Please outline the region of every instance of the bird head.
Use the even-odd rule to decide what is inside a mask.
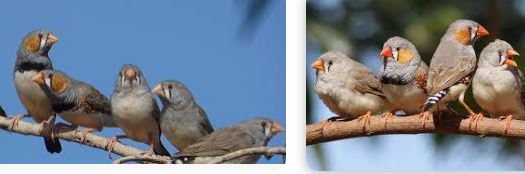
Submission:
[[[116,85],[116,89],[127,89],[131,90],[132,89],[136,89],[149,90],[149,87],[142,72],[138,66],[130,64],[124,64],[119,72],[117,80],[115,83]]]
[[[152,92],[157,95],[158,95],[161,100],[165,104],[169,103],[169,104],[177,106],[182,105],[186,105],[193,101],[193,98],[191,93],[187,87],[183,84],[181,82],[173,80],[167,80],[160,83],[155,87],[153,88]]]
[[[458,42],[464,45],[471,45],[478,39],[484,36],[489,35],[489,32],[481,25],[476,22],[470,20],[460,19],[452,23],[449,27],[447,31],[447,35],[453,34],[454,39]]]
[[[64,92],[68,87],[70,85],[70,81],[68,77],[63,73],[58,71],[52,70],[43,70],[36,74],[32,79],[32,81],[38,84],[42,87],[47,89],[54,94],[60,94]]]
[[[20,48],[28,53],[47,56],[48,52],[53,45],[57,42],[58,42],[58,37],[57,37],[51,32],[44,30],[35,30],[37,31],[33,31],[26,35],[22,42],[22,44]]]
[[[491,65],[489,66],[497,67],[512,68],[516,68],[517,64],[515,60],[515,57],[519,56],[519,53],[508,43],[502,40],[496,39],[496,40],[492,42],[483,49],[480,55],[480,63],[479,61],[480,66]]]
[[[415,47],[412,43],[405,39],[397,36],[393,37],[392,37],[385,42],[382,51],[378,54],[383,58],[385,66],[392,59],[394,63],[399,64],[404,64],[411,61],[415,58],[419,59],[419,55],[416,48]]]

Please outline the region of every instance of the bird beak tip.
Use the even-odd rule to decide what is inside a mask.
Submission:
[[[152,93],[159,95],[162,95],[162,88],[161,84],[158,84],[154,89],[153,87]]]
[[[392,57],[392,51],[391,49],[387,47],[388,48],[385,48],[381,51],[379,55],[383,57],[384,58]]]
[[[284,131],[283,127],[279,124],[277,123],[273,123],[271,128],[271,132],[274,134],[280,133],[280,132]]]
[[[480,25],[476,34],[478,38],[482,37],[483,36],[489,35],[490,34],[484,27]]]
[[[53,34],[49,34],[48,37],[47,42],[50,44],[54,44],[54,43],[58,42],[58,38],[54,35]]]
[[[322,59],[319,59],[315,61],[311,66],[312,68],[320,71],[324,71],[324,63]]]

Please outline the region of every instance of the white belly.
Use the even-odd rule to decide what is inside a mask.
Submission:
[[[408,115],[419,113],[421,109],[421,107],[425,102],[427,98],[422,89],[421,89],[416,85],[412,84],[404,85],[396,85],[388,84],[383,87],[384,94],[393,106],[393,109],[397,109],[402,110]]]
[[[458,100],[459,96],[467,90],[468,86],[464,84],[458,84],[456,85],[452,85],[454,86],[450,87],[449,91],[445,96],[444,98],[440,100],[440,103],[449,103],[447,102]]]
[[[496,82],[493,82],[482,80],[477,79],[478,83],[473,83],[473,95],[476,101],[480,106],[484,110],[490,114],[496,117],[501,116],[505,116],[510,114],[514,115],[513,119],[525,119],[525,110],[523,104],[521,100],[521,94],[517,89],[516,82],[511,82],[505,83],[500,81]]]
[[[363,94],[359,92],[352,90],[340,90],[335,92],[339,95],[322,95],[321,97],[327,106],[331,110],[337,114],[348,117],[353,118],[366,114],[368,111],[372,111],[372,114],[378,114],[383,112],[383,102],[381,98],[377,96],[370,94]]]
[[[129,97],[125,97],[111,102],[112,108],[112,115],[114,119],[117,124],[125,133],[128,137],[134,140],[144,142],[146,143],[150,141],[149,138],[154,135],[159,135],[158,125],[154,117],[151,113],[154,106],[149,105],[145,105],[143,101]]]
[[[34,120],[38,123],[48,119],[53,112],[50,102],[48,98],[44,92],[39,86],[39,85],[31,80],[37,73],[36,71],[27,71],[23,73],[17,72],[14,73],[15,86],[19,97],[22,103]]]

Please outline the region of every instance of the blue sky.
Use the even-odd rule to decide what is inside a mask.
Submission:
[[[23,0],[4,2],[0,6],[0,20],[3,26],[0,35],[0,94],[0,104],[12,115],[26,112],[19,101],[12,80],[12,72],[18,47],[24,35],[33,30],[42,28],[52,31],[59,37],[59,41],[52,49],[50,56],[56,69],[63,70],[76,79],[92,84],[108,97],[111,93],[117,73],[123,63],[139,64],[145,74],[150,86],[154,86],[157,82],[167,79],[176,79],[186,84],[191,90],[198,103],[205,109],[211,122],[215,128],[222,128],[256,116],[267,116],[285,126],[285,1],[272,1],[265,10],[253,31],[246,35],[242,34],[246,12],[245,3],[241,1],[170,1],[166,0],[154,1],[127,1],[123,0],[103,1],[32,1]],[[0,163],[110,163],[107,152],[73,143],[62,141],[63,151],[57,155],[52,155],[46,152],[42,138],[9,133],[0,130],[1,148],[0,153],[10,158],[0,158]],[[271,140],[269,146],[284,146],[286,137],[282,133]],[[114,128],[105,130],[97,134],[110,137],[123,132]],[[123,139],[123,143],[142,149],[147,149],[147,145]],[[268,161],[261,157],[260,163],[282,163],[281,157],[277,157]],[[164,138],[164,144],[170,152],[177,152]]]

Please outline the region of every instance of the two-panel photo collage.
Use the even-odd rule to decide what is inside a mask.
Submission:
[[[525,54],[525,0],[216,0],[77,0],[9,0],[0,2],[0,152],[0,173],[19,173],[25,171],[44,173],[98,172],[111,173],[279,173],[446,172],[486,172],[525,171],[525,76],[522,71],[525,62],[520,54]]]

